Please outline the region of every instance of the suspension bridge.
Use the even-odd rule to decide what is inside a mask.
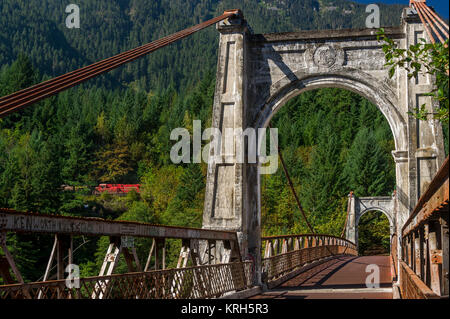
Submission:
[[[373,102],[385,116],[391,128],[395,142],[396,190],[392,196],[359,198],[350,193],[345,227],[340,237],[317,233],[301,234],[261,237],[260,212],[260,164],[237,162],[236,154],[224,154],[221,161],[209,160],[202,229],[55,215],[0,209],[0,274],[5,284],[0,287],[0,299],[119,299],[242,298],[421,298],[448,298],[448,244],[449,164],[444,152],[441,124],[435,120],[420,121],[407,115],[423,103],[431,112],[435,106],[431,97],[425,94],[434,86],[434,80],[428,73],[409,80],[405,71],[399,69],[393,78],[389,77],[382,48],[374,29],[305,31],[276,34],[253,34],[241,10],[231,10],[218,17],[137,48],[0,98],[0,118],[19,111],[39,101],[135,60],[207,27],[216,25],[220,38],[212,126],[221,130],[238,127],[263,128],[268,126],[273,115],[291,98],[305,91],[323,87],[339,87],[356,92]],[[423,1],[410,1],[410,6],[403,10],[400,26],[385,29],[385,34],[403,49],[424,39],[431,43],[448,40],[448,25]],[[8,233],[54,236],[54,242],[42,281],[25,283],[6,242]],[[107,236],[109,243],[98,277],[80,277],[78,286],[68,285],[65,277],[66,265],[75,264],[74,241],[81,238]],[[374,210],[381,211],[389,218],[391,237],[391,256],[358,256],[358,223],[361,215]],[[181,248],[176,267],[166,268],[166,244],[168,240],[177,240]],[[367,287],[367,266],[377,265],[380,272],[379,287]],[[150,238],[146,261],[139,259],[133,239]],[[125,260],[128,272],[119,274],[114,272],[121,257]],[[300,201],[292,187],[299,209],[303,212]],[[289,180],[288,171],[279,152],[283,168]]]

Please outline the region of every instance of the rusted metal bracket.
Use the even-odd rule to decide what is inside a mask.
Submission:
[[[431,259],[431,263],[434,264],[442,264],[443,261],[442,250],[431,250],[431,254],[430,255]]]

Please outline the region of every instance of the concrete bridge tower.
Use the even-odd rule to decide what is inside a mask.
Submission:
[[[396,167],[396,196],[391,204],[395,209],[392,222],[397,231],[404,224],[421,193],[425,190],[444,160],[444,152],[442,130],[440,123],[430,118],[426,121],[420,121],[408,114],[424,103],[431,113],[437,107],[430,97],[425,95],[434,85],[434,78],[427,74],[421,74],[416,78],[408,79],[405,71],[399,69],[393,78],[389,78],[381,45],[377,40],[376,29],[305,31],[277,34],[253,34],[242,15],[221,22],[216,26],[220,36],[212,126],[223,132],[227,128],[266,128],[275,113],[290,99],[308,90],[326,87],[342,88],[358,93],[376,105],[386,118],[390,126],[395,143],[395,149],[392,153]],[[233,230],[238,232],[242,257],[254,259],[259,270],[261,238],[260,165],[247,160],[242,163],[235,157],[236,144],[225,152],[212,149],[210,154],[203,219],[203,228]],[[427,39],[427,34],[415,11],[405,7],[401,19],[401,26],[385,28],[386,35],[392,39],[403,49],[423,38]]]

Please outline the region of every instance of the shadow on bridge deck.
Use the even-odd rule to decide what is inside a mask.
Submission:
[[[339,257],[330,260],[302,273],[278,286],[260,295],[252,297],[252,299],[392,299],[392,287],[389,256],[364,256],[362,257]],[[379,267],[380,283],[379,288],[367,288],[366,283],[366,279],[373,271],[366,272],[367,265],[376,265]]]

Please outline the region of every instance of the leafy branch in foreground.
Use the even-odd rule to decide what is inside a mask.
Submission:
[[[409,78],[417,77],[419,73],[426,73],[435,76],[436,80],[436,84],[433,90],[426,95],[431,96],[440,104],[433,114],[434,118],[444,123],[448,123],[449,117],[449,102],[448,98],[449,84],[449,77],[448,73],[449,65],[448,39],[445,43],[426,43],[426,39],[420,39],[420,42],[405,49],[398,48],[397,44],[391,39],[387,37],[382,27],[377,33],[377,40],[384,42],[382,48],[386,58],[386,62],[385,66],[389,66],[389,77],[393,76],[397,67],[405,69]],[[429,113],[423,104],[419,108],[415,108],[415,113],[409,113],[420,120],[426,120]]]

